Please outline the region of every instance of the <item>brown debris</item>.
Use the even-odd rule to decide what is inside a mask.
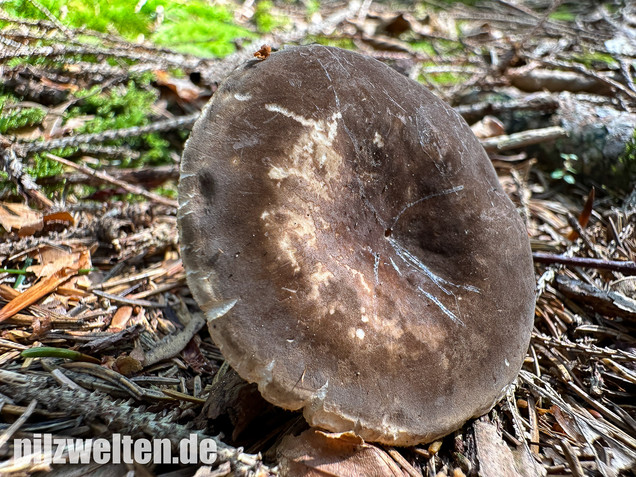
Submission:
[[[267,59],[271,53],[272,49],[271,46],[265,44],[261,46],[259,50],[255,52],[253,56],[262,61],[263,60]]]

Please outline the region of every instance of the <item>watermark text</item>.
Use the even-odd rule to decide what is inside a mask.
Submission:
[[[110,463],[115,464],[200,464],[209,465],[215,462],[217,455],[217,447],[214,439],[202,437],[194,433],[190,434],[188,438],[180,440],[175,449],[168,438],[158,439],[133,438],[129,435],[113,434],[111,438],[82,439],[54,437],[50,434],[41,434],[35,433],[32,438],[14,439],[14,460],[30,457],[33,463],[42,464],[87,464],[91,463],[102,464]]]

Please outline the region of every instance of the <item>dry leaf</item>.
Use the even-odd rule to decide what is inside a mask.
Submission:
[[[81,116],[74,117],[67,119],[64,123],[62,117],[54,117],[45,124],[48,129],[45,129],[44,135],[46,139],[52,139],[62,137],[69,134],[74,131],[79,129],[87,123],[96,117],[93,115],[83,115]]]
[[[27,290],[14,298],[0,310],[0,322],[4,321],[30,305],[45,297],[63,283],[73,276],[77,274],[80,269],[85,268],[90,268],[91,264],[90,259],[90,252],[87,249],[80,254],[78,261],[68,266],[62,266],[57,270],[31,287]]]
[[[359,437],[351,433],[327,433],[314,429],[310,429],[297,436],[288,436],[284,438],[278,449],[280,459],[279,466],[282,476],[305,477],[351,477],[355,476],[378,477],[403,476],[401,469],[384,450],[366,443]]]
[[[66,267],[74,267],[81,259],[83,251],[72,252],[53,246],[45,246],[38,249],[37,253],[37,257],[39,264],[30,266],[27,270],[34,273],[40,278],[49,276],[56,272],[61,268]]]
[[[63,295],[75,298],[81,298],[90,296],[90,293],[86,291],[91,287],[92,283],[88,275],[82,275],[78,276],[74,276],[67,282],[56,290],[56,294]]]
[[[33,320],[32,325],[33,332],[30,339],[34,340],[41,339],[51,330],[51,322],[50,317],[46,316],[40,317],[35,316]]]
[[[165,87],[177,95],[178,98],[188,102],[192,102],[199,98],[203,93],[203,89],[197,86],[187,78],[176,78],[166,71],[160,70],[153,71],[155,72],[157,85],[158,84]]]
[[[476,137],[482,139],[499,136],[505,134],[505,127],[503,123],[496,117],[487,115],[482,119],[476,123],[470,126],[472,130]]]
[[[76,102],[76,97],[51,107],[45,108],[47,112],[45,117],[42,121],[40,134],[47,140],[64,136],[81,127],[96,116],[92,115],[85,115],[72,117],[64,121],[64,117],[67,110]]]
[[[25,141],[34,141],[42,137],[43,133],[41,125],[37,124],[38,125],[19,127],[21,128],[12,129],[11,132],[12,136],[18,139]]]
[[[559,407],[554,404],[551,408],[552,414],[555,418],[558,424],[565,434],[573,440],[573,442],[581,443],[585,443],[583,436],[578,428],[576,422],[569,414],[563,413]]]
[[[0,310],[0,322],[14,315],[23,309],[39,300],[55,290],[59,285],[69,279],[73,271],[67,268],[62,268],[47,278],[39,282],[31,287],[26,291],[12,300]]]
[[[188,343],[181,353],[181,355],[185,362],[197,373],[210,373],[213,369],[211,364],[200,350],[197,340],[197,335],[195,335]]]
[[[578,222],[582,229],[586,227],[588,223],[592,213],[594,200],[595,196],[595,189],[593,186],[587,197],[586,202],[582,211],[578,218]],[[568,240],[576,240],[579,236],[578,232],[574,230],[568,235]]]
[[[0,224],[4,227],[7,232],[15,231],[22,237],[34,234],[43,228],[43,219],[41,213],[30,208],[26,205],[22,204],[4,202],[0,204]]]
[[[145,361],[145,356],[142,348],[136,343],[134,348],[130,351],[129,356],[135,359],[141,363]]]
[[[107,369],[111,369],[112,370],[115,364],[116,359],[113,357],[109,355],[105,356],[102,356],[102,361],[101,366],[102,366]]]

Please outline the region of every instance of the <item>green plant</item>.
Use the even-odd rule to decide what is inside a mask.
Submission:
[[[28,127],[32,127],[41,124],[46,115],[46,108],[23,108],[18,106],[20,99],[10,94],[4,93],[0,95],[0,134],[12,133],[21,128]],[[58,174],[62,169],[60,165],[52,161],[46,160],[39,156],[36,156],[31,167],[26,168],[28,172],[35,177],[40,177]],[[8,178],[8,174],[3,174],[0,179],[3,183]]]
[[[147,87],[150,76],[144,75],[138,82],[132,81],[125,85],[104,92],[97,86],[89,90],[82,90],[75,94],[81,100],[64,114],[64,120],[80,116],[95,116],[75,131],[77,134],[88,133],[99,133],[106,130],[127,128],[149,124],[152,120],[152,108],[157,98],[157,92]],[[147,164],[151,165],[171,163],[171,143],[158,133],[151,133],[145,135],[112,141],[107,144],[118,146],[124,145],[141,153],[137,159],[124,159],[118,164],[124,167],[137,167]],[[60,164],[47,158],[45,154],[35,154],[27,171],[35,178],[52,176],[60,174],[63,168]],[[77,154],[77,147],[68,147],[49,152],[60,157],[69,157]],[[53,191],[60,187],[51,186],[46,190]],[[0,124],[6,117],[0,115]]]
[[[575,184],[575,179],[574,175],[577,171],[573,162],[578,161],[578,156],[575,154],[562,154],[560,155],[563,160],[563,167],[555,170],[550,175],[552,179],[559,180],[563,180],[569,184]]]

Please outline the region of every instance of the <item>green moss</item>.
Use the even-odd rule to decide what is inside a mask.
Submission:
[[[157,98],[157,91],[145,88],[146,81],[150,81],[151,77],[146,75],[140,79],[140,84],[131,81],[127,86],[114,88],[108,92],[96,94],[95,90],[85,91],[77,95],[83,99],[79,105],[69,110],[65,118],[83,115],[95,115],[94,119],[84,124],[76,133],[98,133],[106,130],[127,128],[147,125],[152,121],[151,114],[151,109]],[[157,132],[138,137],[133,137],[112,141],[112,145],[125,145],[141,152],[140,158],[133,160],[122,160],[122,167],[132,167],[147,164],[161,164],[170,162],[169,142]]]
[[[548,16],[552,20],[567,22],[573,22],[576,18],[576,14],[572,13],[567,5],[561,5],[553,12]]]
[[[162,7],[164,17],[163,21],[150,38],[155,43],[169,47],[181,52],[205,57],[216,56],[224,56],[235,51],[234,38],[252,38],[256,36],[248,30],[233,24],[233,16],[231,11],[223,6],[214,5],[201,1],[190,1],[182,4],[163,0],[151,0],[145,4],[141,11],[149,12],[155,17],[158,8]]]
[[[314,14],[319,12],[320,10],[320,2],[317,0],[307,0],[303,3],[305,3],[306,13],[307,18],[311,18]]]
[[[26,168],[29,175],[35,178],[49,177],[58,175],[63,172],[63,166],[57,162],[49,159],[40,154],[34,156],[32,165]],[[51,151],[51,153],[57,156],[61,156],[58,151]],[[56,189],[54,186],[51,191]]]
[[[574,61],[583,65],[590,69],[607,68],[613,69],[619,67],[619,63],[610,55],[606,53],[588,50],[581,54],[577,54],[573,56]]]
[[[618,163],[615,167],[615,171],[613,171],[616,175],[623,178],[622,185],[625,189],[635,185],[636,177],[636,128],[632,135],[632,139],[626,143],[625,151],[623,153],[619,158]]]
[[[62,63],[52,61],[48,58],[41,56],[35,57],[18,57],[10,59],[7,63],[8,68],[13,68],[17,67],[21,65],[25,65],[44,66],[56,68],[60,68],[64,66]]]
[[[23,127],[31,127],[40,124],[46,115],[45,109],[41,108],[29,108],[15,107],[19,99],[9,94],[0,94],[0,134],[4,134]]]
[[[149,34],[151,25],[150,20],[147,14],[135,12],[136,2],[125,0],[38,0],[41,4],[51,12],[56,18],[61,19],[63,24],[73,27],[85,27],[100,32],[111,32],[114,24],[119,33],[126,38],[133,39],[140,34]],[[18,17],[47,20],[48,18],[28,0],[10,0],[3,3],[3,7],[7,13]]]
[[[434,42],[425,40],[418,40],[408,41],[410,47],[415,51],[423,53],[430,56],[442,56],[455,57],[456,55],[464,53],[464,47],[460,42],[452,40],[443,40],[439,39]]]
[[[153,74],[144,74],[124,86],[120,86],[103,92],[98,85],[89,90],[82,90],[75,94],[80,101],[65,113],[64,120],[79,116],[95,116],[75,131],[76,134],[89,133],[99,133],[107,130],[120,129],[147,125],[156,119],[152,115],[152,108],[158,97],[157,91],[149,87]],[[107,145],[125,146],[141,153],[139,158],[122,160],[118,164],[124,167],[136,167],[172,163],[172,155],[173,149],[169,141],[160,133],[150,133],[142,136],[132,137],[106,142]],[[38,125],[47,113],[39,108],[11,108],[20,99],[8,94],[1,94],[0,99],[0,134],[22,127]],[[35,178],[54,176],[62,173],[63,167],[57,162],[47,159],[45,154],[35,154],[29,162],[27,172]],[[60,157],[71,157],[77,154],[77,147],[68,147],[49,152]],[[60,189],[63,184],[47,187],[47,192],[54,192]],[[185,140],[187,132],[183,131],[179,139]]]
[[[126,0],[39,0],[48,10],[66,26],[77,28],[83,27],[102,33],[117,33],[126,39],[134,41],[142,35],[159,45],[167,46],[181,52],[204,56],[224,56],[236,50],[232,40],[241,37],[255,37],[250,31],[233,23],[233,14],[227,6],[217,5],[201,0],[196,0],[185,2],[174,2],[166,0],[149,0],[138,9],[138,2]],[[7,14],[23,18],[47,20],[46,16],[27,0],[8,0],[2,4]],[[100,40],[89,36],[81,36],[90,44],[98,44]]]
[[[636,128],[633,133],[632,139],[626,144],[626,148],[622,156],[625,160],[632,161],[636,164]]]
[[[445,86],[450,86],[455,85],[467,80],[469,77],[468,75],[464,75],[458,74],[451,72],[444,72],[440,73],[431,73],[426,75],[426,78],[433,83]]]
[[[307,35],[303,41],[304,44],[312,44],[314,43],[327,46],[339,47],[340,48],[352,50],[356,50],[356,46],[352,39],[346,38],[333,38],[321,36],[317,36]]]
[[[434,47],[430,41],[417,41],[409,43],[411,48],[415,51],[424,53],[430,56],[434,56],[438,54],[437,53]]]
[[[134,82],[129,82],[127,86],[114,88],[106,93],[95,94],[95,89],[83,92],[77,95],[83,99],[81,105],[70,110],[69,116],[84,114],[91,114],[96,115],[95,119],[85,124],[80,132],[91,133],[100,132],[109,129],[116,129],[143,125],[148,123],[147,116],[151,107],[157,99],[157,91],[149,90],[139,86]]]
[[[143,87],[152,79],[152,75],[144,75],[139,78],[139,83],[131,81],[128,85],[116,88],[103,93],[98,86],[91,89],[78,92],[76,96],[81,99],[76,106],[69,109],[64,116],[65,120],[76,116],[91,115],[95,117],[76,130],[75,134],[90,133],[98,133],[108,130],[148,125],[152,120],[152,107],[157,98],[157,92]],[[140,136],[116,140],[105,143],[112,145],[124,145],[141,153],[140,158],[123,160],[119,163],[123,167],[138,167],[146,164],[151,165],[171,163],[170,143],[157,132]],[[52,176],[60,174],[64,168],[58,163],[50,160],[43,154],[36,154],[27,170],[29,174],[36,178]],[[77,154],[77,148],[68,147],[50,152],[60,157],[69,157]],[[0,125],[6,116],[0,115]],[[48,189],[52,191],[60,188],[54,186]]]
[[[173,199],[177,199],[178,193],[177,188],[175,184],[170,183],[156,188],[152,191],[155,193],[162,196]]]
[[[424,69],[418,78],[418,81],[423,82],[428,81],[443,86],[452,86],[465,81],[470,78],[470,75],[451,72],[427,72],[425,67],[430,67],[435,68],[437,65],[433,62],[424,62],[422,65]]]
[[[280,29],[288,26],[290,22],[288,18],[277,14],[273,13],[273,8],[274,6],[272,2],[268,0],[262,0],[257,2],[253,18],[258,30],[263,33],[268,33],[276,29]]]

